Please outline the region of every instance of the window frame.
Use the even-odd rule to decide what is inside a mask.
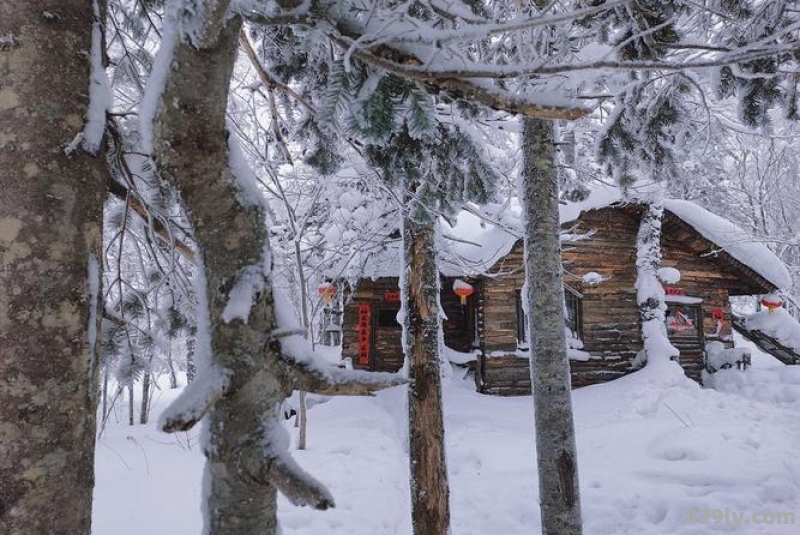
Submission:
[[[575,337],[582,340],[583,336],[583,295],[573,288],[568,285],[564,284],[564,296],[563,300],[565,311],[565,326],[571,329]],[[517,334],[517,345],[518,349],[527,350],[530,346],[528,338],[528,321],[523,309],[522,300],[521,289],[517,289],[515,292],[516,297],[515,302]]]

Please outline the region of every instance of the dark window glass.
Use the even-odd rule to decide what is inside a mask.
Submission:
[[[399,328],[400,325],[397,321],[397,315],[400,309],[394,308],[379,308],[377,315],[377,327],[392,327]]]
[[[569,288],[564,288],[565,303],[566,325],[573,332],[576,337],[580,338],[582,334],[581,301],[580,296]],[[517,289],[516,296],[516,308],[517,338],[519,346],[525,348],[528,346],[528,330],[527,321],[524,312],[521,291]]]
[[[528,333],[527,320],[524,312],[523,303],[520,290],[516,290],[516,308],[517,338],[518,346],[522,348],[527,348],[528,344],[528,340],[527,337]]]
[[[565,297],[565,302],[566,324],[576,337],[581,338],[581,298],[567,287],[564,291]]]

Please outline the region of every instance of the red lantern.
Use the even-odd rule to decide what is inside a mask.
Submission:
[[[330,302],[336,293],[336,289],[335,285],[328,281],[322,283],[318,286],[317,291],[319,295],[326,304]]]
[[[776,294],[770,294],[763,297],[760,302],[762,306],[768,309],[768,313],[772,313],[775,309],[779,308],[783,305],[783,301]]]
[[[473,286],[458,278],[453,285],[453,289],[454,293],[460,297],[462,307],[463,306],[466,306],[467,298],[475,292]]]

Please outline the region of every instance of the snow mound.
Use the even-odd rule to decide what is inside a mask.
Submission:
[[[800,349],[800,325],[784,308],[779,308],[771,312],[765,310],[754,314],[746,318],[746,326],[748,330],[757,330],[773,338],[785,346],[792,349]]]

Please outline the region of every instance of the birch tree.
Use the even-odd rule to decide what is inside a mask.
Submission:
[[[102,48],[104,1],[67,0],[56,5],[50,2],[3,2],[0,6],[0,193],[0,423],[0,523],[1,533],[86,535],[90,533],[95,427],[95,388],[99,318],[101,211],[106,175],[101,138],[106,113],[102,98],[103,80]],[[95,101],[90,108],[90,93]]]

